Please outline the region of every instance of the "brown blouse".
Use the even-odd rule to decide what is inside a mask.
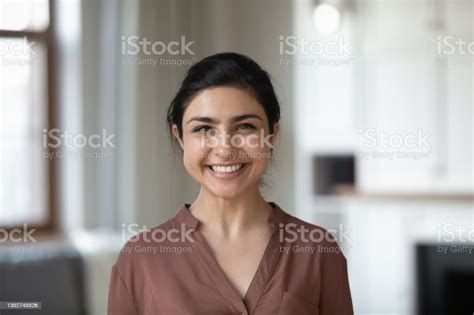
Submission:
[[[353,314],[353,309],[348,278],[346,259],[333,237],[321,238],[322,233],[328,234],[326,230],[298,219],[282,210],[275,202],[268,202],[274,209],[269,219],[273,231],[257,270],[243,300],[233,287],[222,270],[202,235],[197,229],[199,221],[189,210],[189,204],[184,204],[174,217],[157,227],[132,238],[124,247],[112,269],[109,291],[108,315],[136,314],[171,315],[224,315],[228,314],[289,315],[344,315]],[[312,232],[301,233],[302,228]]]

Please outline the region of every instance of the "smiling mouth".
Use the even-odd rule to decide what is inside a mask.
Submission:
[[[228,174],[235,173],[239,171],[245,167],[249,163],[239,163],[241,164],[225,165],[207,165],[208,168],[212,171],[218,174]]]

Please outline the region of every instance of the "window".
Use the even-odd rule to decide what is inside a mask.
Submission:
[[[1,108],[0,125],[0,227],[11,228],[25,224],[39,228],[52,229],[54,225],[52,189],[54,176],[53,160],[47,159],[48,148],[43,148],[43,131],[53,125],[54,112],[52,86],[52,65],[52,34],[51,21],[52,3],[48,0],[0,0],[0,104]]]

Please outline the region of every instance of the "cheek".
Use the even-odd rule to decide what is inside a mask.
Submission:
[[[185,149],[191,153],[198,153],[202,151],[203,149],[203,143],[200,137],[199,137],[189,136],[184,143]]]
[[[270,138],[264,138],[268,136],[258,132],[252,134],[245,137],[245,146],[243,146],[243,149],[247,152],[253,152],[255,153],[260,152],[258,153],[270,152],[272,148],[270,142]]]
[[[261,133],[257,132],[248,139],[250,145],[246,145],[244,151],[250,156],[252,161],[254,174],[257,176],[262,176],[269,164],[271,156],[271,150],[272,148],[268,138],[265,142],[265,135]]]
[[[202,146],[201,141],[197,138],[189,137],[184,139],[184,150],[183,161],[185,166],[188,170],[194,168],[200,167],[201,164],[205,156],[205,152]]]
[[[253,170],[259,174],[263,173],[268,165],[270,157],[271,147],[266,145],[262,145],[261,137],[253,137],[242,149],[252,162]]]
[[[269,163],[269,158],[266,154],[266,152],[261,152],[262,154],[254,157],[253,161],[254,163],[259,170],[263,170],[264,171],[267,167]]]

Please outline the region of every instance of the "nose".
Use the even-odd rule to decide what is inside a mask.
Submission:
[[[228,160],[232,159],[232,158],[235,153],[236,148],[233,145],[230,134],[229,134],[225,131],[223,131],[216,135],[217,139],[217,145],[214,147],[213,152],[216,157],[222,160]]]

